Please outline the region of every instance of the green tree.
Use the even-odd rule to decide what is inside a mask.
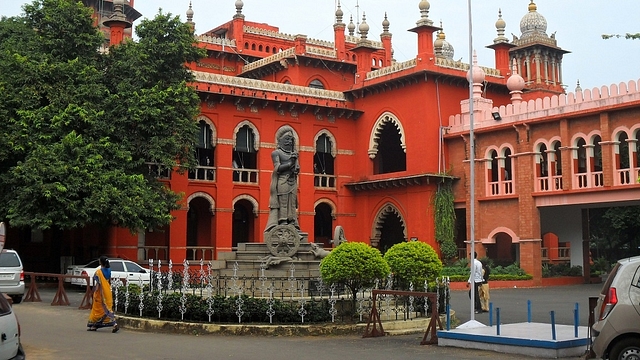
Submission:
[[[388,276],[390,272],[389,265],[384,260],[379,250],[361,242],[346,242],[341,244],[330,252],[320,263],[320,271],[323,281],[329,284],[341,284],[346,286],[352,293],[354,303],[355,302],[358,290],[373,286],[377,279],[383,279]]]
[[[434,196],[435,222],[435,238],[439,245],[441,253],[444,259],[453,259],[457,254],[457,247],[455,241],[455,225],[456,219],[454,205],[454,197],[451,182],[438,184],[438,189]]]
[[[640,206],[627,206],[625,207],[618,207],[589,209],[589,228],[591,239],[591,245],[594,259],[603,258],[612,263],[623,257],[636,255],[640,255]]]
[[[435,250],[429,245],[422,242],[414,241],[400,243],[393,245],[384,255],[384,259],[389,265],[397,285],[404,290],[408,290],[411,283],[414,285],[414,289],[423,289],[425,280],[432,285],[435,281],[436,277],[440,276],[443,266]],[[428,289],[423,290],[428,292]]]
[[[617,34],[603,34],[602,37],[604,39],[618,38],[633,39],[633,40],[640,39],[640,33],[626,33],[625,35]]]
[[[136,231],[142,228],[155,228],[171,223],[170,211],[177,208],[181,195],[166,188],[147,168],[146,163],[161,163],[174,168],[178,163],[188,168],[194,164],[192,151],[198,129],[194,119],[199,109],[197,93],[186,84],[192,79],[184,65],[203,56],[202,50],[193,46],[194,38],[189,26],[170,16],[159,13],[154,20],[144,20],[137,29],[139,42],[129,41],[104,53],[98,51],[104,37],[93,25],[91,10],[74,0],[37,0],[23,7],[24,14],[20,17],[0,19],[0,113],[6,132],[0,144],[0,217],[12,226],[25,226],[42,229],[82,227],[91,224],[105,225],[114,224]]]

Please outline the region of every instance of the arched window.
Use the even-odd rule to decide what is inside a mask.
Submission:
[[[334,158],[332,154],[332,145],[331,140],[327,134],[323,134],[318,137],[316,142],[313,167],[314,171],[314,184],[316,187],[329,188],[335,188]]]
[[[377,148],[378,152],[374,160],[374,174],[382,174],[402,171],[406,171],[406,155],[403,148],[402,149],[401,137],[399,130],[392,121],[387,121],[382,126],[380,134],[377,140],[378,147]]]
[[[490,164],[491,164],[490,170],[489,177],[490,182],[498,182],[499,180],[499,172],[500,166],[499,168],[498,154],[496,150],[492,150],[490,156],[491,160]]]
[[[255,52],[256,48],[256,44],[252,44],[251,46],[251,50],[254,50]]]
[[[504,164],[504,169],[503,176],[505,181],[509,181],[513,180],[513,167],[512,162],[511,149],[507,148],[503,150]]]
[[[618,154],[617,169],[628,169],[630,166],[629,145],[627,133],[623,131],[618,134],[617,140],[618,144],[617,145]]]
[[[270,50],[270,46],[266,46],[265,51],[265,52],[270,53],[271,51]]]
[[[255,143],[255,135],[252,128],[248,125],[245,125],[240,128],[236,134],[236,140],[233,155],[232,165],[234,169],[238,169],[233,172],[233,181],[248,183],[257,183],[257,155]]]
[[[213,144],[213,130],[209,124],[204,120],[200,120],[198,124],[199,128],[198,140],[196,144],[195,154],[197,165],[196,169],[189,171],[189,179],[211,181],[215,181],[215,148]]]
[[[320,89],[325,89],[324,84],[319,80],[318,79],[314,79],[309,83],[309,87],[311,88]]]
[[[600,142],[601,142],[601,137],[597,134],[593,139],[593,171],[597,172],[601,172],[602,170],[602,150]]]
[[[261,53],[263,50],[263,45],[259,45],[258,49]]]
[[[586,143],[584,139],[580,138],[576,143],[577,147],[577,173],[581,174],[587,172],[587,154]]]
[[[539,165],[538,176],[541,177],[548,177],[549,173],[548,168],[549,165],[548,160],[547,146],[545,144],[541,144],[539,148]]]
[[[554,168],[553,175],[556,175],[561,176],[562,174],[562,161],[561,142],[557,141],[553,143],[554,157]]]

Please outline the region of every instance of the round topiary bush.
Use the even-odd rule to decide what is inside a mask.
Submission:
[[[390,272],[389,265],[384,260],[379,250],[361,242],[346,242],[341,244],[330,252],[320,263],[320,271],[323,281],[328,284],[343,284],[350,289],[355,300],[358,290],[374,285],[376,279],[384,279]]]
[[[431,246],[422,242],[414,241],[399,243],[394,245],[385,253],[384,258],[389,265],[397,286],[401,289],[408,290],[411,282],[414,286],[414,290],[423,289],[425,280],[432,285],[443,269],[443,265],[436,252]],[[428,291],[428,289],[423,290]]]

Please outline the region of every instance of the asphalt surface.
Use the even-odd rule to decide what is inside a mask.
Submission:
[[[71,290],[67,292],[71,306],[50,306],[55,290],[45,289],[40,294],[43,301],[39,303],[24,303],[13,305],[21,325],[21,337],[28,359],[44,360],[55,359],[87,359],[92,358],[111,359],[204,359],[280,360],[285,359],[316,360],[329,359],[369,359],[373,360],[404,359],[527,359],[523,356],[475,350],[419,345],[423,334],[363,338],[359,335],[345,336],[266,337],[248,336],[191,335],[141,332],[125,329],[113,335],[108,328],[93,332],[86,332],[86,323],[89,311],[78,309],[84,292]],[[549,322],[549,311],[555,311],[557,324],[573,324],[573,313],[575,302],[579,303],[580,325],[586,326],[588,317],[587,311],[588,297],[598,295],[601,285],[580,285],[576,286],[524,289],[501,289],[491,291],[491,299],[495,308],[500,308],[502,323],[526,322],[527,318],[527,301],[531,300],[532,318],[534,322]],[[467,291],[454,291],[451,295],[452,308],[462,323],[470,319],[470,306]],[[488,313],[474,315],[476,320],[488,324]],[[566,358],[573,360],[581,358]]]

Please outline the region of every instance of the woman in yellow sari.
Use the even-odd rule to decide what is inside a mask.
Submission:
[[[113,311],[113,298],[110,284],[111,272],[109,261],[106,256],[101,256],[99,260],[100,264],[100,268],[96,270],[93,279],[94,284],[92,308],[87,326],[87,331],[97,331],[98,328],[107,327],[113,327],[112,332],[115,333],[120,329],[116,322],[115,315]]]

